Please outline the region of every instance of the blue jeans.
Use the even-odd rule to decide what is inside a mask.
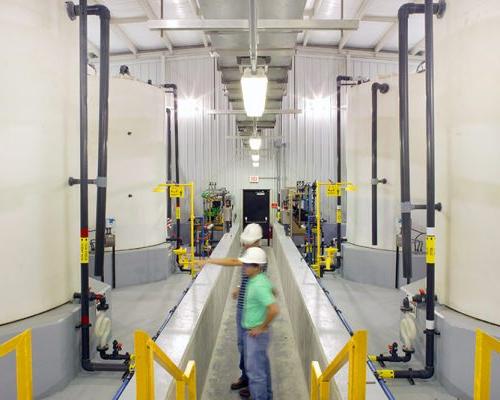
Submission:
[[[273,396],[272,389],[271,373],[270,364],[267,352],[269,346],[270,336],[269,332],[266,332],[254,337],[247,335],[245,339],[246,366],[249,379],[249,387],[252,398],[252,400],[272,400]]]
[[[248,378],[247,373],[245,366],[245,345],[244,343],[246,334],[246,330],[242,327],[241,323],[242,317],[242,310],[237,309],[236,315],[237,333],[237,341],[238,349],[240,354],[240,358],[239,367],[241,371],[241,375],[240,379],[245,382],[248,382]]]

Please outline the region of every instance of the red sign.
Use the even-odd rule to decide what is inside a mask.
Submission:
[[[276,209],[278,208],[278,203],[275,203],[275,202],[271,204],[271,208]]]
[[[259,183],[259,176],[250,176],[249,178],[249,182],[252,183]]]

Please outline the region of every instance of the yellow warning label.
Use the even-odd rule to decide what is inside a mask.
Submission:
[[[181,219],[181,209],[180,207],[176,207],[176,219],[179,220]]]
[[[338,209],[336,212],[336,223],[340,224],[341,222],[342,224],[342,210]]]
[[[81,237],[80,240],[80,263],[89,263],[89,242],[87,237]]]
[[[172,185],[174,186],[170,186],[169,192],[170,198],[184,198],[184,187],[179,185]]]
[[[340,185],[336,184],[329,184],[331,185],[327,185],[326,193],[327,197],[339,197],[341,194],[341,189]]]
[[[426,239],[426,263],[430,264],[434,264],[435,262],[435,255],[436,237],[433,235],[429,235]]]

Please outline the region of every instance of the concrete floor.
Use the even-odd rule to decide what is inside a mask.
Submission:
[[[326,274],[321,282],[330,293],[338,307],[342,310],[353,330],[368,329],[369,353],[378,354],[387,352],[387,346],[394,341],[400,342],[399,337],[400,305],[404,295],[400,290],[390,289],[345,280],[336,274]],[[457,400],[457,398],[449,395],[443,387],[436,380],[424,381],[415,381],[414,387],[406,380],[394,380],[387,383],[397,400]],[[420,369],[423,365],[417,361],[413,361],[406,366],[415,369]],[[386,363],[387,368],[401,369],[403,364]]]
[[[154,335],[167,316],[168,311],[176,304],[183,291],[188,285],[191,279],[188,274],[174,273],[167,280],[148,284],[115,289],[112,293],[113,337],[124,344],[124,350],[133,351],[133,332],[137,329],[146,330],[150,335]],[[68,400],[72,399],[89,400],[111,400],[115,394],[121,383],[121,374],[105,372],[99,373],[93,373],[81,372],[65,389],[45,398],[52,400]]]
[[[278,400],[292,399],[301,400],[308,399],[307,385],[298,354],[287,308],[282,294],[277,299],[280,309],[280,314],[272,324],[272,333],[269,353],[271,364],[274,398]],[[236,303],[229,292],[227,304],[225,308],[219,334],[201,400],[227,400],[240,398],[237,391],[231,391],[229,387],[231,382],[237,380],[239,376],[238,362],[239,358],[236,341],[236,327],[235,323]],[[273,253],[270,249],[266,249],[269,258],[268,275],[279,293],[283,292]],[[239,284],[240,276],[240,271],[238,267],[233,279],[233,288]]]

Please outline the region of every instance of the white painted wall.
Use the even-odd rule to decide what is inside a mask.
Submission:
[[[0,265],[0,324],[28,317],[60,305],[70,300],[78,282],[79,264],[78,187],[70,188],[67,183],[69,176],[78,176],[78,24],[69,20],[63,2],[56,0],[3,1],[0,16],[0,44],[4,61],[0,78],[0,120],[2,124],[0,131],[0,185],[2,193],[0,197],[0,242],[2,258]]]
[[[497,50],[500,31],[500,8],[497,0],[480,0],[472,2],[465,0],[455,0],[448,3],[445,17],[435,22],[436,94],[436,146],[437,200],[443,202],[443,213],[437,214],[437,261],[436,268],[438,288],[442,301],[461,312],[500,325],[500,304],[499,253],[500,233],[498,229],[500,218],[500,111],[500,87],[498,77],[500,66],[500,54]]]

